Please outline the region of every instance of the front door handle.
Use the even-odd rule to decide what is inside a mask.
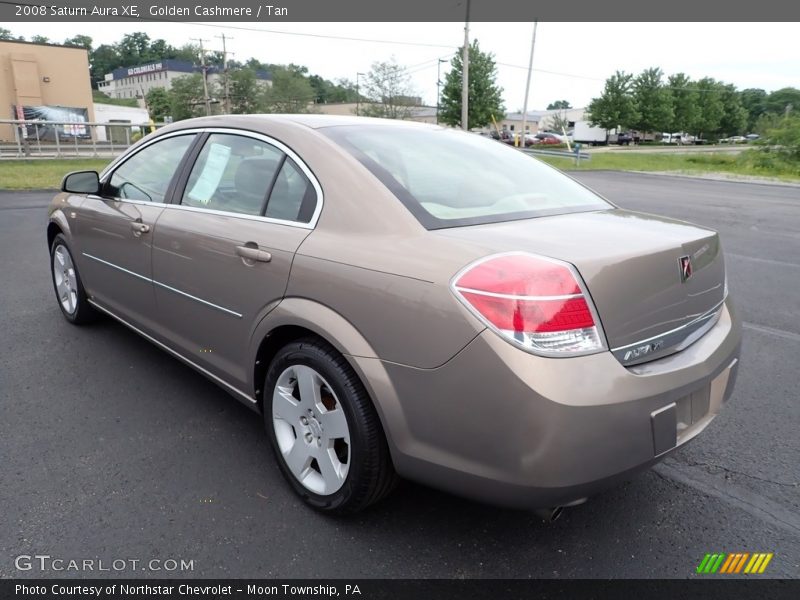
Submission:
[[[240,246],[236,246],[236,254],[246,259],[261,262],[270,262],[272,258],[271,253],[252,247],[245,245]]]
[[[137,237],[143,233],[148,233],[150,230],[150,226],[139,221],[131,222],[131,228],[134,233]]]

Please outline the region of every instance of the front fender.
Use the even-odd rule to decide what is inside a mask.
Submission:
[[[74,247],[77,242],[73,235],[73,229],[70,223],[69,215],[76,212],[82,204],[85,198],[67,193],[62,192],[56,195],[48,206],[48,224],[47,228],[48,244],[48,249],[54,235],[51,228],[54,225],[58,227],[66,238],[74,252],[78,249]],[[75,218],[74,213],[71,218]]]

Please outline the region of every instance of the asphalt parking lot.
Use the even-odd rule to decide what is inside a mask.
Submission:
[[[16,571],[15,556],[41,554],[68,559],[193,560],[192,572],[123,570],[119,575],[138,577],[509,577],[688,577],[707,552],[775,552],[765,576],[797,578],[800,574],[800,402],[797,385],[800,350],[800,188],[592,171],[576,177],[623,207],[689,220],[720,230],[726,252],[730,287],[745,322],[745,339],[736,391],[723,414],[698,438],[652,470],[571,510],[549,525],[532,514],[486,507],[412,484],[404,484],[389,500],[354,518],[336,519],[318,515],[300,504],[283,481],[269,450],[260,419],[209,381],[110,319],[86,328],[72,327],[62,318],[53,296],[45,238],[46,206],[52,193],[0,193],[0,337],[0,577],[87,576],[93,573]]]

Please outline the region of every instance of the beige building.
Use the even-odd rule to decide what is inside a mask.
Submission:
[[[568,128],[574,126],[575,121],[583,120],[586,110],[585,108],[573,108],[567,109],[528,111],[525,125],[526,133],[535,134],[541,131],[548,131],[554,129],[554,116],[564,120],[569,124]],[[505,118],[497,123],[499,129],[518,133],[522,130],[523,114],[519,112],[507,114]],[[486,129],[493,129],[493,126]]]
[[[65,136],[88,137],[88,128],[80,126],[81,122],[94,121],[94,113],[89,69],[88,52],[84,48],[13,41],[0,41],[0,118],[9,119],[21,118],[47,120],[70,121],[77,124],[64,129]],[[13,141],[20,132],[12,125],[0,124],[0,140]]]

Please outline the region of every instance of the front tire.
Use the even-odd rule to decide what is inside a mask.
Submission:
[[[79,274],[63,234],[57,234],[54,239],[50,250],[51,274],[54,288],[61,312],[68,321],[77,325],[88,323],[94,320],[98,314],[89,303]]]
[[[268,369],[264,388],[264,416],[266,429],[282,473],[294,490],[308,504],[319,511],[341,514],[358,512],[387,495],[394,487],[396,477],[380,420],[364,387],[347,361],[327,343],[315,338],[307,338],[290,343],[279,351]]]

